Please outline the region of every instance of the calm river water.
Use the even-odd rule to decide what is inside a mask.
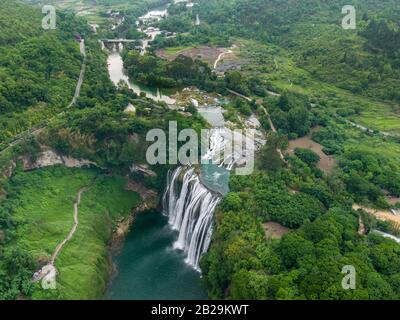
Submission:
[[[165,300],[170,299],[175,300],[206,299],[206,291],[201,287],[200,280],[200,274],[189,266],[184,261],[184,253],[177,250],[173,249],[173,244],[176,239],[176,234],[169,228],[167,218],[159,213],[146,213],[138,215],[130,232],[127,237],[122,253],[113,260],[117,268],[117,272],[115,277],[112,281],[106,296],[107,299],[119,299],[123,300],[132,299],[140,299],[145,300],[156,299]]]

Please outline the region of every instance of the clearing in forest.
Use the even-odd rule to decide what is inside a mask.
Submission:
[[[217,61],[221,54],[226,53],[230,50],[229,49],[223,48],[219,48],[207,46],[202,46],[200,47],[180,47],[172,48],[160,49],[156,51],[156,55],[161,58],[171,61],[180,55],[182,55],[203,61],[207,63],[212,69],[216,61]],[[230,59],[230,60],[234,59],[234,53],[232,52],[224,56],[224,59]]]
[[[281,224],[274,222],[268,222],[263,224],[265,233],[267,239],[271,238],[274,239],[280,239],[284,235],[291,231],[292,230],[288,228],[281,225]]]
[[[333,156],[326,155],[323,151],[323,146],[316,142],[311,139],[312,132],[316,132],[313,130],[310,134],[304,137],[289,141],[289,145],[288,150],[289,154],[294,154],[294,150],[297,148],[309,149],[319,155],[320,159],[317,165],[317,167],[327,174],[330,174],[333,170],[337,163]]]

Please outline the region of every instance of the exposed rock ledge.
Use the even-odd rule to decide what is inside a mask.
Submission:
[[[130,171],[132,172],[136,172],[152,177],[154,177],[158,175],[153,171],[148,168],[148,165],[145,164],[139,165],[132,164],[131,168],[130,166]]]
[[[111,252],[114,254],[120,253],[119,252],[123,246],[124,240],[135,220],[137,214],[144,211],[157,208],[158,198],[157,194],[154,190],[148,189],[143,185],[132,180],[128,180],[126,188],[129,190],[134,191],[140,194],[142,202],[138,207],[134,208],[130,215],[124,219],[119,221],[112,235],[110,243]]]
[[[94,162],[84,159],[79,160],[68,156],[62,156],[51,150],[47,150],[39,154],[36,161],[32,162],[25,158],[23,160],[24,170],[27,171],[60,164],[66,167],[71,168],[79,168],[84,166],[88,166],[92,165],[96,166],[98,165]]]

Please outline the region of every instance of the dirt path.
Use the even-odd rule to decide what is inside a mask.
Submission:
[[[380,210],[369,208],[355,204],[351,207],[355,210],[361,209],[365,211],[370,214],[374,215],[377,219],[384,221],[389,221],[393,223],[400,228],[400,216],[393,215],[393,214],[388,211]]]
[[[268,112],[264,106],[260,105],[267,117],[272,131],[275,133],[277,133],[276,127],[274,125]],[[284,157],[282,150],[280,148],[276,148],[278,149],[276,150],[280,156],[281,160],[285,163],[287,163],[287,162]]]
[[[228,88],[226,88],[227,91],[232,94],[240,97],[250,102],[252,101],[252,99],[246,96],[235,91]]]
[[[373,133],[376,131],[374,129],[363,126],[351,121],[347,120],[345,120],[346,122],[352,126],[357,128],[364,132]],[[395,136],[397,135],[382,131],[379,131],[379,133],[386,137],[397,137]]]
[[[296,148],[303,148],[311,150],[317,154],[320,158],[319,162],[317,163],[317,167],[323,171],[327,174],[331,174],[333,170],[336,166],[337,162],[334,157],[330,155],[326,155],[323,150],[323,146],[320,144],[312,140],[312,133],[317,131],[320,129],[317,127],[312,129],[310,133],[306,136],[289,141],[288,153],[293,155]]]
[[[232,50],[228,50],[228,51],[221,53],[219,55],[214,64],[213,68],[216,69],[219,62],[224,56],[233,52]]]
[[[54,265],[55,260],[65,244],[71,239],[76,231],[79,224],[79,209],[78,207],[81,201],[81,195],[85,192],[89,190],[91,188],[86,187],[81,189],[80,189],[77,195],[77,199],[75,203],[74,204],[74,213],[73,217],[74,221],[74,224],[70,231],[68,235],[62,242],[58,244],[51,258],[50,264]]]
[[[80,92],[84,79],[86,67],[86,60],[87,58],[86,53],[86,49],[84,39],[82,39],[80,43],[80,53],[83,55],[84,59],[81,68],[80,74],[75,91],[73,98],[71,102],[68,106],[67,108],[68,108],[75,104],[77,99],[80,95]]]

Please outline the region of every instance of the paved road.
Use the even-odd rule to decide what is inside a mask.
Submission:
[[[67,107],[68,108],[72,107],[76,102],[77,99],[80,95],[80,91],[84,80],[86,67],[86,62],[87,58],[86,53],[86,49],[84,39],[82,39],[80,43],[80,51],[84,58],[82,64],[79,78],[76,86],[74,95],[70,103]],[[0,155],[4,153],[13,147],[21,142],[26,136],[38,134],[46,126],[42,125],[42,126],[29,129],[15,136],[14,140],[8,144],[8,146],[1,150]],[[62,111],[55,116],[60,115],[66,111]]]
[[[81,68],[80,74],[75,91],[73,98],[71,102],[68,106],[68,108],[75,104],[77,99],[80,95],[80,92],[84,79],[86,67],[86,58],[87,60],[86,52],[85,43],[83,38],[80,43],[80,51],[84,58]]]

